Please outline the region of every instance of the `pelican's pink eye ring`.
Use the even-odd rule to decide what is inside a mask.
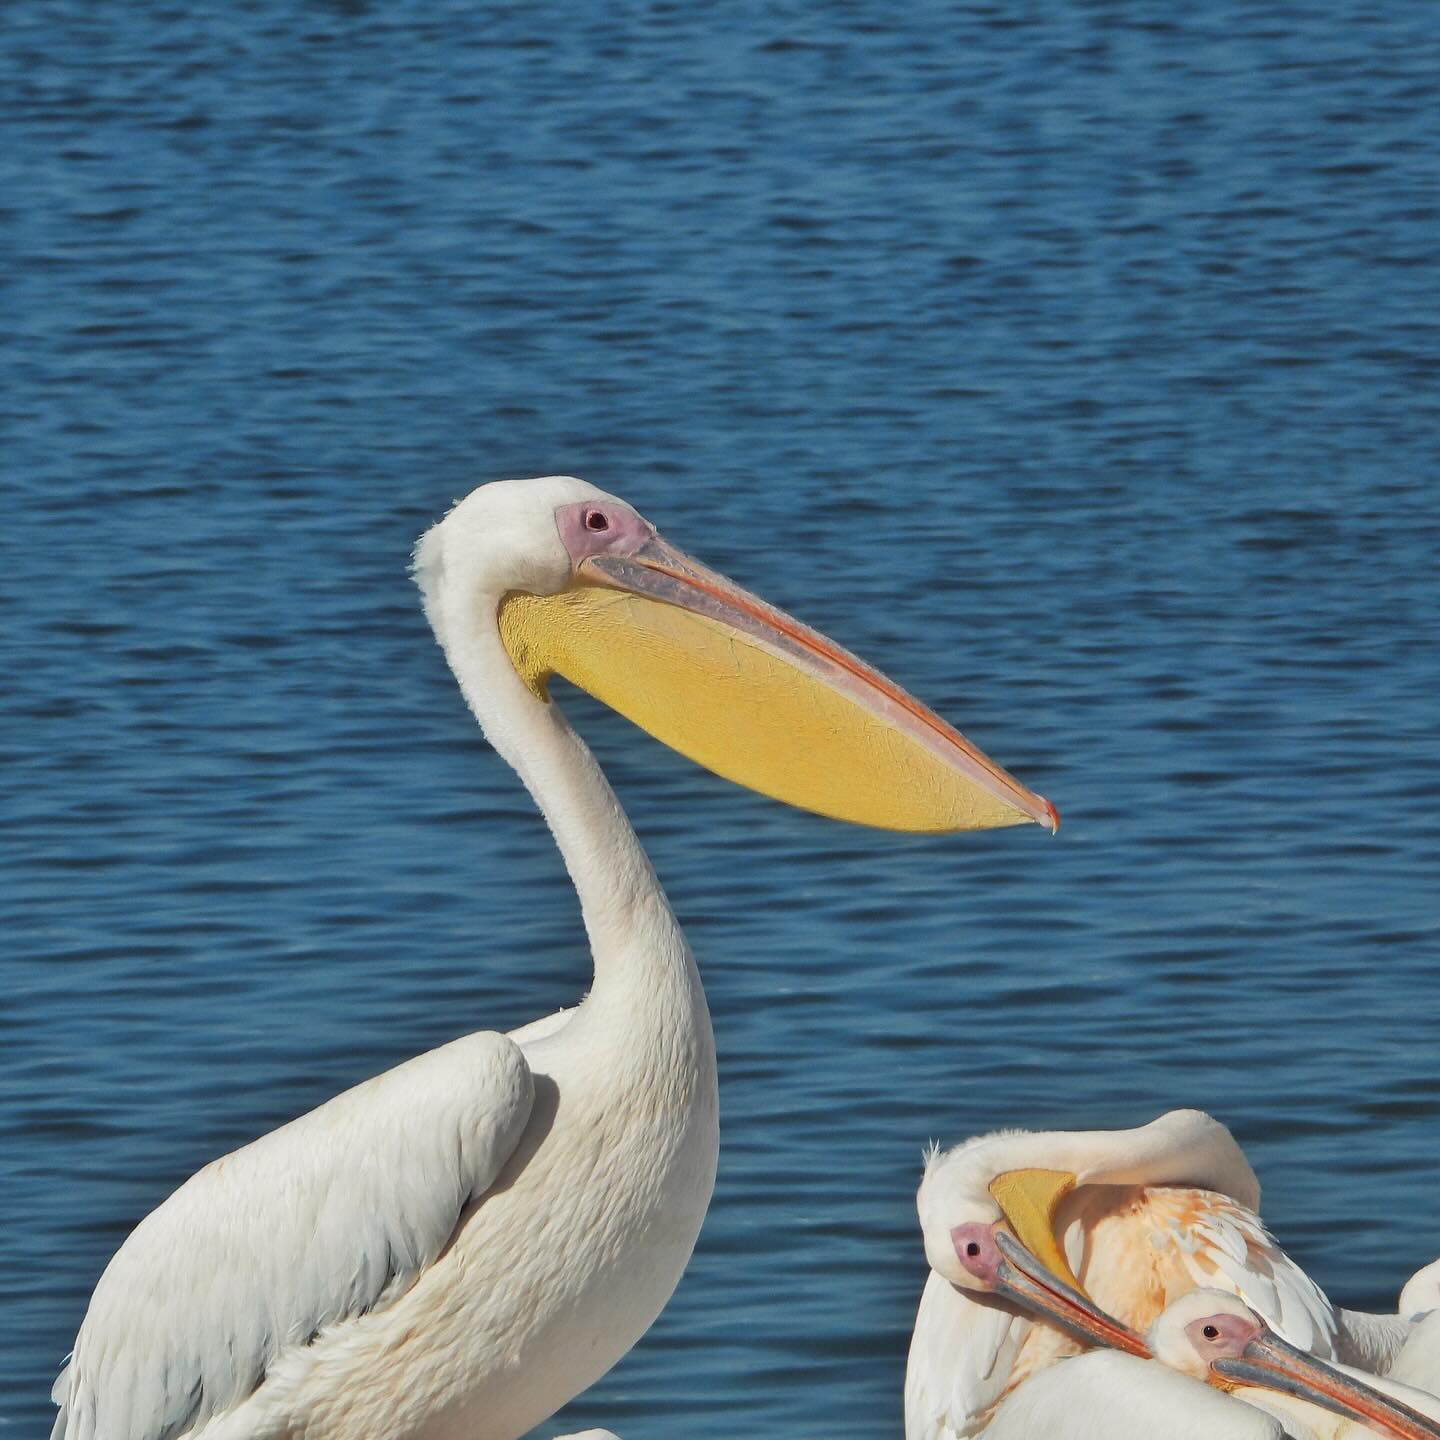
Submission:
[[[608,555],[624,558],[633,555],[654,536],[653,528],[634,512],[620,505],[593,501],[581,501],[559,506],[555,512],[557,529],[574,566],[593,556]]]
[[[1186,1327],[1188,1338],[1200,1355],[1238,1357],[1246,1345],[1260,1334],[1261,1328],[1259,1324],[1242,1316],[1221,1314],[1194,1321]]]
[[[974,1222],[953,1227],[950,1232],[950,1239],[957,1259],[966,1272],[986,1286],[994,1286],[1003,1259],[995,1242],[992,1226],[981,1222]]]

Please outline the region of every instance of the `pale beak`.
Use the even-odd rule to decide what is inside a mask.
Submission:
[[[1078,1290],[1060,1280],[1034,1258],[1024,1246],[1002,1229],[997,1229],[993,1236],[1004,1259],[996,1275],[995,1290],[1025,1311],[1059,1328],[1088,1344],[1108,1347],[1148,1359],[1151,1353],[1142,1337],[1103,1311]]]
[[[1355,1421],[1376,1432],[1403,1440],[1438,1440],[1440,1425],[1407,1405],[1330,1366],[1290,1344],[1267,1329],[1248,1344],[1239,1358],[1213,1361],[1209,1369],[1223,1380],[1222,1389],[1234,1384],[1260,1387],[1288,1394]]]
[[[501,633],[517,669],[542,695],[545,675],[559,673],[663,741],[721,776],[787,803],[828,816],[887,829],[938,832],[1036,822],[1054,831],[1059,819],[1050,803],[1024,787],[927,708],[849,652],[651,535],[626,555],[599,553],[579,561],[576,586],[555,596],[508,595],[500,609]]]

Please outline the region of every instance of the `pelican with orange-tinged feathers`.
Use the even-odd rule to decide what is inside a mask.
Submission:
[[[1003,1133],[983,1136],[929,1157],[917,1201],[930,1273],[923,1291],[909,1353],[905,1394],[906,1440],[950,1440],[984,1433],[1001,1401],[1032,1377],[1081,1348],[1074,1338],[1049,1324],[1036,1324],[1003,1293],[997,1297],[983,1269],[989,1236],[997,1234],[1032,1261],[1035,1276],[1077,1292],[1131,1332],[1143,1332],[1172,1299],[1205,1285],[1239,1293],[1281,1336],[1308,1352],[1331,1358],[1345,1317],[1272,1238],[1257,1215],[1260,1185],[1228,1129],[1200,1111],[1172,1111],[1141,1127],[1119,1131]]]
[[[101,1276],[56,1389],[55,1440],[514,1440],[613,1366],[654,1320],[682,1274],[709,1202],[718,1152],[716,1071],[709,1015],[692,955],[643,850],[592,756],[546,693],[547,678],[559,673],[721,776],[825,816],[892,829],[938,832],[1036,821],[1054,829],[1055,812],[912,698],[840,648],[678,552],[626,503],[570,477],[482,486],[420,540],[414,564],[427,615],[466,700],[495,750],[517,770],[550,826],[577,892],[593,958],[593,985],[580,1005],[511,1033],[471,1033],[370,1080],[198,1172],[137,1226]]]

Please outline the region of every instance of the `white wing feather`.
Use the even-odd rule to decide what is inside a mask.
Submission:
[[[906,1440],[952,1440],[976,1434],[980,1419],[1001,1397],[1030,1322],[968,1299],[933,1271],[929,1272],[921,1297],[907,1362],[904,1404]]]
[[[309,1113],[203,1168],[141,1222],[117,1252],[96,1286],[69,1363],[58,1378],[53,1395],[60,1408],[51,1440],[174,1440],[246,1399],[286,1348],[308,1344],[321,1330],[390,1303],[442,1251],[467,1203],[488,1190],[520,1139],[533,1105],[533,1078],[518,1045],[499,1033],[477,1033],[421,1055],[336,1097]]]

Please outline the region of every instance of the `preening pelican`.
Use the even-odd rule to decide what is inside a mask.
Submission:
[[[1333,1354],[1338,1318],[1326,1297],[1270,1236],[1256,1214],[1260,1185],[1228,1129],[1200,1111],[1174,1111],[1134,1130],[999,1134],[979,1137],[928,1159],[917,1202],[930,1272],[922,1294],[907,1366],[905,1406],[907,1440],[940,1440],[984,1434],[998,1404],[1023,1382],[1078,1348],[1073,1325],[1034,1324],[1023,1297],[995,1284],[994,1237],[1002,1237],[1013,1260],[1028,1256],[1031,1286],[1076,1292],[1132,1332],[1144,1331],[1171,1299],[1200,1286],[1214,1286],[1238,1293],[1290,1342],[1325,1357]],[[1097,1333],[1091,1340],[1124,1348],[1124,1343]]]
[[[695,963],[647,859],[593,758],[546,695],[546,678],[563,674],[683,753],[736,782],[831,817],[896,829],[939,831],[1038,821],[1054,829],[1055,813],[920,704],[843,650],[673,549],[628,504],[568,476],[482,486],[420,540],[414,564],[427,615],[467,701],[495,750],[516,769],[549,823],[578,894],[595,968],[592,988],[580,1006],[513,1033],[472,1033],[370,1080],[197,1173],[136,1227],[101,1276],[54,1396],[60,1408],[52,1436],[73,1440],[513,1440],[603,1374],[649,1326],[678,1282],[707,1207],[717,1160],[717,1095],[711,1025]]]

